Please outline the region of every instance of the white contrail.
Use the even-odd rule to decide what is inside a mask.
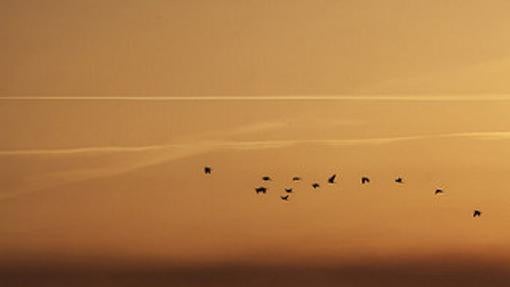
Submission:
[[[163,96],[159,97],[155,96],[8,96],[0,97],[0,100],[7,101],[405,101],[428,102],[451,101],[510,101],[510,94],[485,94],[483,95],[272,95],[250,96]]]

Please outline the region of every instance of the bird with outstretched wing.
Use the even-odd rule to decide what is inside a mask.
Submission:
[[[267,192],[267,188],[260,186],[262,187],[259,187],[255,188],[256,193],[259,194],[265,194]]]

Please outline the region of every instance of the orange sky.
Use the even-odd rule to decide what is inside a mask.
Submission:
[[[509,197],[504,179],[509,170],[510,86],[506,76],[510,71],[508,1],[428,1],[424,3],[404,1],[213,1],[84,1],[70,4],[65,1],[1,1],[0,10],[0,110],[0,255],[30,258],[50,254],[160,260],[176,262],[242,261],[345,260],[399,256],[417,257],[440,253],[463,253],[493,257],[509,257]],[[257,196],[253,190],[267,173],[274,178],[267,196]],[[284,187],[294,185],[296,192],[287,203],[278,199]],[[330,174],[339,173],[339,182],[332,187],[324,183]],[[367,174],[374,180],[369,186],[359,186],[359,178]],[[201,174],[205,163],[215,168],[212,177]],[[319,191],[312,191],[310,183],[318,180],[325,186]],[[474,207],[484,211],[481,219],[470,218]],[[392,181],[397,175],[405,178],[404,186],[396,186]],[[296,174],[305,179],[297,185],[289,180]],[[440,197],[432,195],[437,186],[447,191]],[[158,102],[151,97],[168,97]],[[215,96],[215,101],[201,98]]]
[[[151,1],[147,4],[136,1],[80,1],[73,3],[53,1],[2,1],[0,8],[0,31],[2,39],[0,58],[1,93],[8,96],[55,95],[110,96],[114,95],[181,96],[288,94],[392,93],[505,93],[510,91],[506,77],[510,67],[509,56],[510,40],[506,37],[510,22],[507,12],[510,8],[508,1],[330,1],[175,1]]]

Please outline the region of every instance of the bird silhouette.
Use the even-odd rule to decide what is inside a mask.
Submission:
[[[333,174],[330,178],[329,176],[328,183],[333,184],[335,183],[336,175],[337,174]]]
[[[480,217],[482,213],[480,210],[474,210],[473,213],[473,217]]]
[[[312,186],[315,190],[316,189],[320,187],[319,183],[313,183]]]
[[[402,184],[403,183],[403,179],[400,177],[399,177],[395,179],[395,182],[398,183]]]
[[[212,168],[208,166],[204,167],[204,173],[207,174],[211,174],[212,170]]]
[[[269,176],[265,176],[261,178],[263,179],[261,180],[266,181],[271,181],[271,178]]]
[[[290,193],[294,192],[293,191],[293,189],[291,188],[285,188],[285,192]]]
[[[301,179],[301,177],[297,176],[295,176],[291,179],[294,181],[300,181]]]
[[[367,177],[362,177],[361,179],[361,183],[364,184],[371,182],[369,181],[371,180]]]
[[[434,193],[435,195],[439,194],[443,194],[444,192],[444,190],[442,189],[436,189]]]
[[[257,194],[261,194],[259,193],[265,194],[267,192],[267,188],[263,187],[257,187],[255,190]]]
[[[286,196],[280,196],[281,199],[285,201],[288,201],[289,197],[289,195],[284,195]]]

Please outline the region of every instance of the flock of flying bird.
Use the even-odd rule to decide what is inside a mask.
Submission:
[[[281,200],[288,201],[290,195],[294,189],[285,187],[284,190],[286,194],[280,196]],[[266,194],[268,189],[264,186],[260,186],[255,188],[255,192],[258,194]],[[334,174],[328,178],[328,184],[335,184],[336,178],[336,174]],[[474,209],[472,216],[475,217],[480,217],[482,213],[479,209]],[[370,183],[370,179],[364,175],[361,179],[361,184],[366,184]],[[204,167],[204,173],[209,176],[212,172],[212,168],[208,166]],[[404,182],[403,178],[399,177],[394,180],[396,184],[403,184]],[[320,184],[317,182],[313,182],[311,188],[316,189],[320,188]],[[444,190],[439,188],[434,191],[435,195],[443,194]],[[271,177],[267,176],[263,176],[262,179],[265,182],[272,181]],[[292,177],[292,181],[296,182],[297,181],[301,181],[301,177],[297,176]]]

